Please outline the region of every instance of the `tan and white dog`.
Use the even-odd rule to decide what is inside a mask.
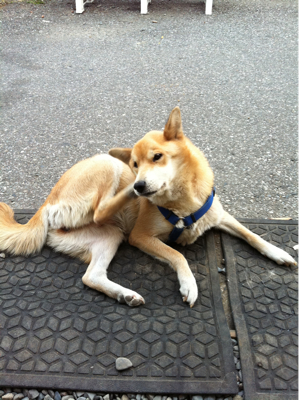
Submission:
[[[131,149],[111,149],[108,155],[96,155],[75,165],[62,176],[42,206],[26,225],[19,224],[14,220],[12,208],[0,202],[0,250],[16,254],[28,255],[39,251],[45,243],[58,251],[80,258],[90,264],[82,279],[86,285],[131,306],[136,306],[144,303],[144,299],[138,294],[107,279],[107,269],[121,242],[127,238],[132,245],[168,264],[177,272],[182,297],[192,308],[198,296],[197,284],[185,258],[182,254],[165,244],[174,226],[163,217],[157,206],[161,206],[171,211],[181,218],[185,217],[197,211],[206,202],[212,191],[214,178],[213,173],[204,155],[183,134],[180,111],[177,106],[171,113],[165,127],[164,132],[156,131],[149,132]],[[199,220],[193,223],[189,229],[185,229],[176,241],[183,245],[191,244],[208,229],[216,227],[245,240],[264,255],[279,264],[296,265],[295,261],[289,254],[267,242],[244,227],[224,210],[216,195],[212,205]],[[181,219],[176,225],[182,225]]]

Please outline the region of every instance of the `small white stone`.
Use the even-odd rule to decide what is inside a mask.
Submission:
[[[5,258],[5,253],[0,253],[0,258],[4,258],[3,259]]]
[[[6,393],[6,394],[2,396],[2,400],[13,400],[14,396],[14,394],[12,393]]]
[[[133,366],[132,362],[128,359],[123,357],[118,357],[115,362],[116,368],[118,371],[121,371],[129,368]]]

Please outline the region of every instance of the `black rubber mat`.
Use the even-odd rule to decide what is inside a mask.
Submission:
[[[243,381],[246,400],[262,400],[275,399],[279,400],[297,399],[298,381],[298,359],[297,300],[298,292],[296,267],[281,267],[261,255],[246,243],[227,235],[223,234],[222,238],[228,272],[228,284],[231,304],[239,342]],[[298,229],[297,222],[261,221],[245,221],[244,225],[273,244],[284,249],[296,259],[297,253],[292,247],[298,243]]]
[[[163,265],[136,249],[125,244],[121,246],[109,269],[109,277],[118,283],[137,291],[145,298],[146,304],[136,308],[131,308],[84,286],[81,280],[86,267],[83,263],[45,248],[37,256],[0,258],[0,327],[1,331],[0,352],[0,381],[3,386],[74,389],[105,392],[186,393],[237,393],[236,375],[230,337],[223,310],[218,279],[213,232],[211,232],[187,248],[177,247],[188,260],[199,286],[199,299],[191,310],[182,300],[176,275],[168,266]],[[121,373],[115,369],[115,359],[120,356],[130,358],[134,367]],[[27,222],[29,214],[15,213],[19,222]]]

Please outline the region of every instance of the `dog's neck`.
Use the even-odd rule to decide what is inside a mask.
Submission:
[[[210,170],[203,179],[200,179],[200,174],[195,173],[193,177],[189,180],[177,178],[174,180],[174,184],[172,190],[167,190],[160,196],[156,196],[150,201],[154,204],[168,209],[172,211],[180,217],[184,217],[198,210],[204,204],[211,193],[214,183],[212,170]]]
[[[164,199],[167,196],[163,196],[163,199],[157,198],[152,203],[156,205],[156,206],[160,206],[172,211],[179,217],[184,217],[188,215],[197,211],[206,202],[212,191],[213,184],[211,186],[208,193],[206,194],[201,193],[201,195],[197,197],[186,196],[183,194],[180,196],[177,195],[177,192],[173,195],[171,200]],[[173,196],[177,197],[174,201]],[[169,194],[170,198],[171,196],[170,192]]]

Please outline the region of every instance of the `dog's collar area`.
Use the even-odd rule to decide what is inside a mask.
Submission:
[[[174,227],[169,236],[168,241],[175,242],[184,230],[189,228],[196,222],[209,210],[212,205],[215,194],[215,188],[213,188],[211,194],[208,198],[204,205],[198,210],[194,213],[191,213],[189,216],[181,218],[171,211],[163,207],[158,206],[159,210],[166,220],[170,222]],[[184,222],[184,226],[180,228],[175,226],[180,220]]]

